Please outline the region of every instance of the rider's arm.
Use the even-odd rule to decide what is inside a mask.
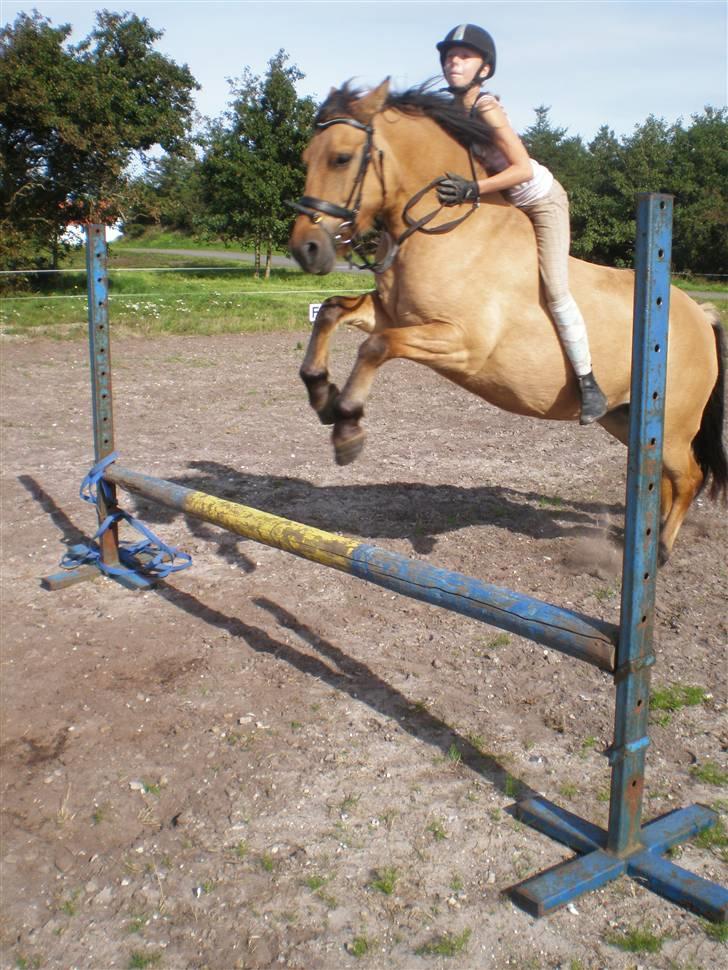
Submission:
[[[492,99],[488,99],[483,107],[478,107],[479,116],[489,128],[494,143],[510,164],[501,171],[478,181],[479,194],[484,194],[508,189],[516,185],[529,180],[534,176],[530,159],[523,143],[511,126],[502,108]]]

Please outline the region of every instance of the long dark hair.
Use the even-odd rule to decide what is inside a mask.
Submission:
[[[492,144],[489,128],[477,116],[471,117],[463,107],[461,102],[446,90],[434,90],[432,80],[421,85],[399,92],[390,92],[384,106],[409,115],[423,115],[433,120],[449,135],[466,148]],[[352,104],[362,96],[362,89],[353,88],[348,80],[340,89],[332,90],[319,109],[314,123],[320,123],[335,117],[352,115]]]

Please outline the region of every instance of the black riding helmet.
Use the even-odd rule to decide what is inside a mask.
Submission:
[[[496,64],[496,50],[493,38],[485,29],[473,24],[460,24],[449,31],[445,38],[435,46],[440,54],[441,66],[444,66],[444,62],[448,49],[455,46],[464,46],[472,49],[482,56],[484,62],[491,67],[489,78],[494,75]]]

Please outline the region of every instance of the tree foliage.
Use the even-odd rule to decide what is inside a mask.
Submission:
[[[124,174],[135,152],[144,152],[159,143],[166,151],[178,151],[188,132],[193,107],[192,92],[197,85],[186,66],[179,66],[153,49],[161,35],[143,17],[100,11],[93,32],[76,47],[67,43],[71,28],[68,24],[56,27],[38,14],[21,14],[13,24],[0,30],[0,197],[3,205],[0,233],[5,240],[0,255],[5,266],[40,260],[55,247],[68,222],[89,220],[114,221],[123,211],[128,181]]]
[[[537,122],[524,133],[524,141],[533,157],[547,165],[568,191],[571,202],[573,253],[579,257],[611,265],[632,265],[635,230],[634,211],[637,192],[664,192],[674,195],[673,266],[676,270],[719,275],[728,273],[728,111],[706,107],[703,113],[694,115],[687,127],[680,121],[670,124],[651,115],[629,135],[619,139],[605,124],[587,146],[578,138],[566,138],[566,130],[551,125],[546,107],[536,108]]]
[[[261,250],[266,251],[266,275],[269,271],[272,248],[284,244],[290,227],[291,216],[285,201],[300,196],[304,182],[304,172],[301,155],[311,133],[316,107],[311,97],[298,98],[295,84],[305,76],[293,65],[289,65],[287,52],[280,50],[269,62],[265,78],[257,77],[247,70],[240,79],[231,83],[233,99],[227,114],[210,124],[203,142],[204,153],[200,166],[200,182],[206,213],[206,227],[223,238],[254,246],[258,264]]]

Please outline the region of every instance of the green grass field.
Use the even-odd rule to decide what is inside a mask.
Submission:
[[[294,268],[273,268],[269,280],[255,279],[252,264],[218,259],[209,253],[225,248],[223,243],[207,243],[170,233],[111,244],[109,262],[109,310],[114,332],[150,335],[163,333],[208,335],[218,333],[294,331],[308,328],[308,304],[322,302],[329,294],[357,294],[373,288],[371,273],[354,271],[335,272],[325,277],[311,277]],[[76,250],[66,262],[64,273],[39,276],[11,291],[6,278],[0,281],[0,335],[42,335],[65,339],[83,338],[87,331],[85,266],[83,250]],[[728,287],[677,279],[676,284],[688,290],[696,288],[728,292]],[[152,247],[196,249],[195,256],[175,256],[155,251]],[[724,325],[728,327],[728,301],[717,301]]]
[[[292,268],[273,268],[269,280],[255,279],[252,264],[216,260],[202,255],[194,259],[155,252],[128,252],[122,247],[112,246],[109,261],[109,311],[114,331],[139,334],[177,333],[206,334],[307,329],[309,304],[321,302],[332,293],[363,293],[373,285],[370,273],[338,272],[323,278],[312,277]],[[76,338],[86,334],[86,287],[83,254],[79,252],[65,265],[74,271],[38,277],[33,289],[0,294],[0,332],[9,335],[48,335],[60,338]]]

